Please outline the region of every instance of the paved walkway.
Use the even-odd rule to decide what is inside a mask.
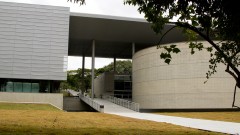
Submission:
[[[129,109],[115,104],[106,100],[97,98],[94,98],[94,101],[101,105],[104,105],[104,113],[109,113],[107,114],[113,113],[111,114],[120,113],[137,113],[134,111]]]
[[[98,104],[104,105],[104,113],[113,114],[121,116],[139,119],[145,120],[149,120],[159,122],[164,122],[177,125],[194,128],[199,129],[216,132],[225,133],[229,134],[240,135],[240,123],[227,122],[208,120],[197,119],[187,118],[177,117],[171,116],[159,115],[147,113],[139,113],[123,107],[117,105],[105,100],[101,99],[94,99],[94,101],[100,103]]]

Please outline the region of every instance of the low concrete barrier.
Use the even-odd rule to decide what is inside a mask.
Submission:
[[[87,111],[89,112],[92,111],[91,107],[90,107],[83,101],[81,101],[79,97],[75,97],[71,96],[73,97],[69,96],[71,97],[63,97],[63,110],[70,112],[74,112]]]
[[[6,92],[0,92],[0,102],[20,103],[37,103],[46,104],[50,104],[62,110],[63,108],[63,94],[59,93],[24,93]]]

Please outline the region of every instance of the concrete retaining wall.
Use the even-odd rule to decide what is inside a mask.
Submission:
[[[60,109],[63,109],[63,94],[57,93],[20,93],[4,92],[0,92],[0,102],[20,103],[39,103],[50,104]]]
[[[68,111],[74,112],[77,111],[92,111],[91,107],[85,103],[86,102],[81,101],[79,97],[64,97],[63,100],[63,110]]]

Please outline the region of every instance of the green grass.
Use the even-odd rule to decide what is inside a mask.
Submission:
[[[90,112],[71,112],[57,111],[50,106],[44,108],[46,109],[40,109],[43,105],[25,104],[27,105],[19,104],[12,104],[0,103],[0,135],[26,135],[31,134],[58,135],[162,135],[160,134],[167,135],[219,135],[219,133],[210,132],[178,126],[170,124],[156,122],[122,117],[115,115],[111,115],[102,113]],[[12,106],[7,108],[6,106]]]
[[[0,110],[39,110],[54,111],[61,111],[55,107],[52,106],[47,104],[34,104],[20,103],[22,104],[14,103],[0,103]]]
[[[156,114],[166,115],[171,116],[175,116],[191,118],[205,119],[210,120],[226,121],[229,122],[236,122],[240,123],[240,112],[239,112],[233,111],[235,112],[177,112],[155,113]]]

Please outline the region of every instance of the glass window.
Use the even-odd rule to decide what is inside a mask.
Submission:
[[[124,76],[120,75],[115,75],[114,79],[117,80],[124,80]]]
[[[31,92],[31,83],[23,83],[23,92],[29,92],[27,93]]]
[[[39,91],[39,83],[32,83],[32,92],[34,93],[38,93]]]
[[[14,92],[22,92],[23,91],[22,87],[23,88],[22,82],[14,82]]]
[[[131,90],[132,89],[131,82],[124,82],[124,89],[127,90]]]
[[[4,88],[6,88],[4,84],[1,84],[1,90],[0,91],[4,92],[5,91],[7,90]]]
[[[122,81],[115,81],[114,84],[114,89],[117,90],[124,90],[124,82]]]
[[[6,92],[13,92],[13,82],[7,82],[6,88]]]

